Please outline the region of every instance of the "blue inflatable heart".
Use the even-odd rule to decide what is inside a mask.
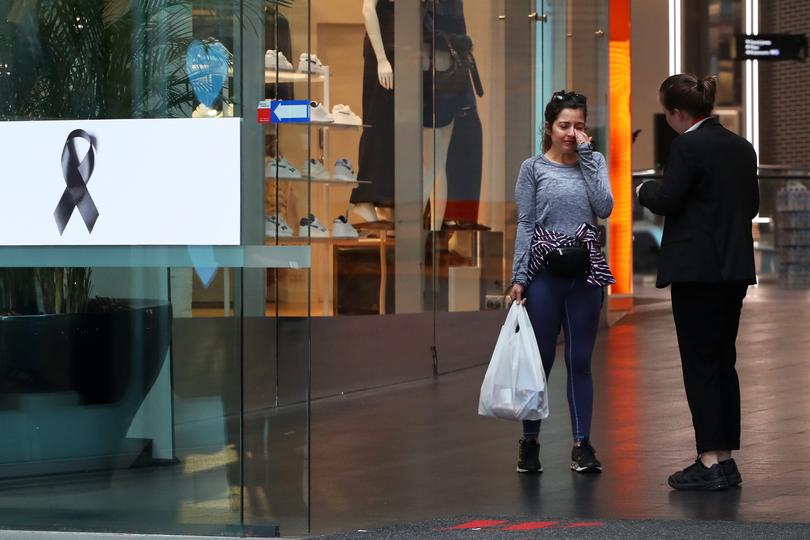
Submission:
[[[198,40],[194,40],[187,49],[186,62],[186,71],[193,90],[199,102],[209,108],[213,107],[228,76],[228,51],[221,43],[216,42],[206,46]]]

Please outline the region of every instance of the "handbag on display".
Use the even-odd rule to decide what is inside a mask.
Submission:
[[[478,97],[483,97],[484,93],[483,87],[475,60],[472,54],[472,40],[468,35],[450,34],[436,31],[437,46],[438,50],[447,50],[451,59],[451,66],[446,70],[435,70],[434,79],[435,93],[443,95],[454,95],[466,92],[471,83]]]
[[[480,390],[478,415],[518,421],[525,420],[536,420],[547,418],[549,414],[547,385],[538,345],[525,307],[518,302],[513,302],[500,333]]]

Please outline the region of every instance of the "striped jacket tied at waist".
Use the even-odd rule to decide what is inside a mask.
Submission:
[[[590,268],[586,277],[587,283],[593,286],[603,287],[616,282],[602,253],[599,238],[599,231],[597,227],[588,223],[582,223],[578,228],[574,237],[537,227],[532,238],[529,252],[528,277],[530,281],[545,264],[548,254],[560,247],[583,247],[588,251],[590,260]]]

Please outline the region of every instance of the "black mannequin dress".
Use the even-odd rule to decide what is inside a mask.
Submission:
[[[472,84],[462,92],[450,93],[434,90],[431,71],[424,71],[423,76],[424,85],[423,106],[423,126],[428,127],[444,127],[455,121],[447,160],[448,194],[448,205],[445,220],[476,221],[481,183],[482,155],[482,130],[476,107],[476,99]],[[358,179],[372,182],[361,185],[352,192],[351,203],[370,203],[380,207],[394,207],[394,143],[394,91],[385,89],[379,84],[376,56],[367,35],[364,40],[363,123],[372,127],[365,128],[360,140]],[[467,35],[462,0],[438,0],[423,3],[423,39],[433,42],[434,31],[449,34]],[[376,9],[386,56],[393,68],[395,64],[394,37],[394,2],[390,0],[379,0]],[[447,49],[442,39],[435,39],[436,49]]]
[[[351,202],[356,204],[361,203],[370,203],[380,207],[394,207],[394,91],[383,88],[379,82],[376,56],[367,34],[364,41],[363,108],[363,123],[369,127],[364,128],[360,141],[359,152],[358,180],[372,182],[368,184],[362,184],[352,192]],[[376,9],[386,56],[393,69],[394,65],[394,2],[390,0],[378,0]]]

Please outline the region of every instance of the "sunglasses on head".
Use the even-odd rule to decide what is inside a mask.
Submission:
[[[552,100],[563,101],[570,101],[583,104],[587,104],[587,100],[585,96],[576,92],[569,92],[565,90],[560,91],[556,92],[552,95]]]

